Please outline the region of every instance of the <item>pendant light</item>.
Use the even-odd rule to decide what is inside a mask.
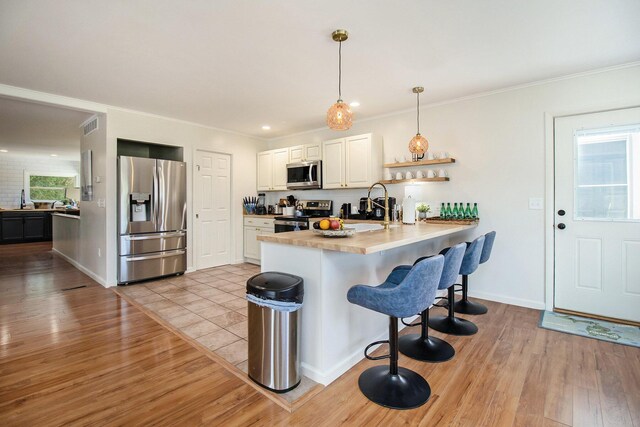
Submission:
[[[409,150],[412,154],[413,161],[417,161],[422,159],[429,146],[427,139],[420,134],[420,114],[419,107],[420,109],[419,98],[420,94],[424,91],[424,87],[415,87],[411,90],[417,95],[417,131],[416,135],[412,138],[409,144]]]
[[[347,40],[348,36],[348,32],[345,30],[337,30],[332,33],[332,37],[334,41],[339,42],[339,83],[338,87],[339,91],[339,96],[337,102],[331,106],[327,112],[327,117],[326,122],[330,129],[337,130],[348,130],[352,124],[353,114],[349,105],[343,102],[341,95],[341,48],[342,42]]]

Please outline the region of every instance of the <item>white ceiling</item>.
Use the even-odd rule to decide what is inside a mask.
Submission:
[[[4,98],[0,98],[0,149],[8,150],[7,154],[0,151],[0,156],[14,157],[35,157],[53,159],[50,154],[56,154],[56,159],[65,160],[80,160],[80,142],[82,130],[79,126],[92,115],[90,114],[61,108],[42,105]]]
[[[326,110],[337,98],[337,44],[331,40],[330,33],[339,27],[349,30],[350,38],[343,46],[343,99],[359,101],[355,120],[412,108],[416,100],[410,89],[419,84],[426,89],[421,101],[431,103],[550,78],[632,62],[640,60],[640,0],[462,0],[448,1],[434,0],[372,1],[252,0],[166,0],[105,0],[0,1],[0,83],[17,86],[177,118],[267,138],[323,127]],[[271,124],[272,131],[261,131],[262,124]]]

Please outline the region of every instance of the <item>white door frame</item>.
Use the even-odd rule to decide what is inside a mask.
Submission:
[[[545,310],[550,311],[554,311],[555,246],[554,238],[555,234],[555,160],[555,130],[554,123],[556,118],[578,115],[604,112],[629,108],[636,108],[640,106],[636,104],[624,105],[612,103],[595,107],[576,110],[557,112],[545,112],[544,117],[545,151],[545,210],[544,227],[545,255]]]
[[[226,155],[230,156],[230,206],[230,222],[231,228],[230,233],[229,264],[232,264],[236,261],[234,256],[236,244],[235,231],[236,225],[235,221],[236,209],[233,202],[233,194],[234,186],[233,173],[234,157],[232,153],[216,150],[212,150],[205,148],[200,148],[194,147],[192,151],[192,191],[192,201],[191,222],[193,225],[191,236],[193,247],[193,270],[198,271],[198,241],[199,237],[196,228],[196,182],[197,166],[196,164],[197,152],[201,151],[209,153]]]

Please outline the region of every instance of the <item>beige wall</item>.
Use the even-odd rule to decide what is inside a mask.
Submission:
[[[640,104],[640,66],[561,80],[421,109],[421,132],[429,139],[432,151],[449,151],[457,160],[457,164],[446,167],[452,177],[449,183],[428,183],[411,188],[400,185],[390,185],[390,192],[401,199],[407,190],[421,199],[433,202],[478,202],[482,220],[475,236],[494,229],[498,234],[491,261],[483,266],[470,279],[470,286],[476,295],[510,303],[540,308],[544,307],[545,295],[544,210],[528,210],[528,198],[545,196],[545,171],[554,165],[545,165],[545,112],[554,115],[572,114]],[[391,161],[394,156],[408,154],[408,142],[416,132],[415,115],[414,111],[366,121],[355,121],[353,128],[343,134],[326,129],[270,141],[269,148],[274,148],[322,141],[338,137],[372,132],[382,136],[386,160]],[[300,192],[307,198],[319,197],[332,199],[337,202],[356,202],[367,191],[347,190]],[[422,100],[428,102],[428,82],[424,82],[426,93]],[[269,198],[276,199],[281,194],[272,194]]]

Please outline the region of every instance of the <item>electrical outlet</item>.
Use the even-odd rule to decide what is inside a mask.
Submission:
[[[539,198],[531,197],[529,199],[529,209],[532,210],[542,210],[544,205],[544,203],[543,198]]]
[[[99,198],[97,201],[97,206],[100,208],[105,208],[105,199]]]

